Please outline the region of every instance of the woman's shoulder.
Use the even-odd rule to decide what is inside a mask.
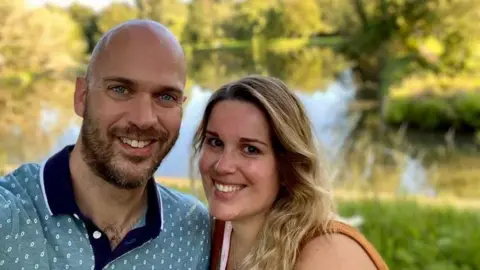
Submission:
[[[333,221],[330,226],[330,232],[327,234],[320,234],[309,241],[302,249],[299,255],[298,261],[296,265],[296,270],[323,269],[347,269],[378,270],[388,270],[388,267],[373,245],[357,230],[351,226],[339,221]]]

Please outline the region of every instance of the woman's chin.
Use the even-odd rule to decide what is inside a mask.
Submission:
[[[230,207],[228,209],[221,207],[210,206],[210,214],[214,217],[219,220],[226,221],[231,221],[239,218],[239,211],[233,211],[235,210]]]

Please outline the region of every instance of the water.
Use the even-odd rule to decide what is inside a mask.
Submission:
[[[433,197],[437,195],[437,193],[433,187],[428,183],[428,178],[425,170],[421,162],[421,160],[412,158],[408,156],[404,156],[405,162],[404,170],[402,174],[399,189],[400,192],[404,192],[408,194],[419,194]]]
[[[324,90],[320,89],[311,93],[296,91],[296,93],[304,105],[312,123],[315,134],[330,165],[341,164],[341,160],[347,139],[356,125],[360,115],[349,113],[349,106],[355,97],[356,89],[350,70],[346,70],[333,82]],[[184,178],[189,177],[190,166],[191,146],[193,136],[201,118],[204,109],[212,91],[203,89],[196,84],[191,90],[189,99],[184,112],[184,118],[180,130],[180,135],[177,142],[161,165],[155,175],[162,176]],[[425,170],[419,161],[407,156],[401,184],[402,190],[411,193],[422,193],[426,184]],[[72,124],[60,137],[49,154],[55,153],[66,145],[75,143],[78,137],[80,129],[78,125]]]
[[[199,51],[189,56],[189,82],[186,89],[188,98],[178,141],[157,172],[157,175],[172,177],[187,177],[189,173],[189,164],[191,141],[206,102],[214,89],[225,83],[253,73],[270,75],[280,78],[293,89],[302,101],[311,119],[315,133],[333,172],[333,177],[340,186],[351,187],[345,181],[353,182],[358,179],[369,179],[364,181],[371,188],[389,192],[405,192],[411,194],[435,195],[439,192],[454,190],[455,194],[469,194],[475,196],[472,188],[461,183],[474,183],[478,176],[475,169],[480,159],[477,153],[471,153],[472,146],[462,138],[455,139],[460,147],[450,150],[445,150],[442,134],[413,134],[409,131],[405,138],[407,147],[403,145],[392,147],[388,141],[371,140],[364,149],[351,153],[352,146],[375,132],[362,122],[357,130],[365,131],[366,135],[357,136],[358,132],[351,136],[352,129],[356,128],[360,117],[359,113],[349,112],[348,108],[354,100],[356,89],[347,65],[328,48],[307,47],[298,50],[281,53],[268,52],[254,58],[255,52],[248,48],[231,50]],[[54,138],[53,147],[41,138],[35,140],[34,135],[22,136],[28,140],[26,147],[19,143],[3,145],[8,167],[12,168],[22,162],[39,161],[69,144],[75,143],[79,133],[78,118],[73,116],[73,109],[66,105],[58,116],[52,113],[56,108],[49,108],[45,110],[42,130],[66,125],[58,119],[73,118],[72,123],[60,134],[56,131],[48,132],[47,137]],[[426,152],[425,160],[417,158],[416,153],[409,154],[408,147]],[[395,165],[386,164],[382,161],[389,159],[389,152],[395,152]],[[376,149],[372,155],[367,155],[365,151],[372,145]],[[438,169],[432,178],[431,165]],[[429,183],[435,183],[434,190]],[[73,86],[65,91],[72,91]],[[346,70],[339,75],[338,71]],[[27,134],[35,134],[33,130]]]
[[[311,120],[315,130],[315,134],[320,142],[328,152],[326,156],[333,160],[337,158],[347,138],[356,123],[348,117],[348,105],[353,101],[356,90],[351,80],[351,75],[350,71],[345,71],[343,80],[334,82],[325,91],[321,90],[310,94],[296,92],[303,103]],[[188,177],[189,167],[190,148],[194,133],[198,125],[207,102],[212,92],[201,88],[197,86],[192,89],[191,95],[192,99],[186,108],[183,123],[181,127],[179,140],[163,163],[158,172],[159,175],[174,177]]]
[[[351,78],[351,73],[349,70],[344,72],[342,79],[334,82],[325,90],[319,90],[309,94],[297,91],[296,93],[304,104],[313,125],[315,133],[319,141],[328,153],[325,156],[334,161],[339,156],[346,140],[356,123],[356,117],[350,117],[348,113],[348,106],[354,100],[356,89]],[[189,160],[191,152],[191,144],[194,133],[199,123],[201,116],[212,91],[203,89],[196,84],[191,90],[189,100],[184,110],[184,116],[180,130],[180,135],[177,142],[158,170],[157,175],[172,177],[179,177],[184,178],[189,176]],[[75,143],[79,135],[80,125],[72,123],[58,139],[49,154],[52,154],[61,149],[66,145]]]

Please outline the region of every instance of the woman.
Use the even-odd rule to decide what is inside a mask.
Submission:
[[[333,220],[334,205],[326,177],[320,166],[320,160],[309,120],[299,99],[280,80],[259,76],[249,76],[223,86],[212,95],[206,107],[203,118],[194,138],[194,158],[199,158],[198,163],[211,214],[215,219],[215,237],[212,249],[212,270],[258,270],[273,269],[277,270],[342,269],[389,269],[370,243],[351,227]]]

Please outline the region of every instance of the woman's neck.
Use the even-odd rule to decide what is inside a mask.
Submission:
[[[231,246],[230,259],[231,265],[238,265],[247,255],[253,247],[257,239],[257,236],[262,228],[265,221],[265,215],[260,217],[255,217],[243,220],[236,221],[232,221],[232,227],[233,229],[231,239]]]

